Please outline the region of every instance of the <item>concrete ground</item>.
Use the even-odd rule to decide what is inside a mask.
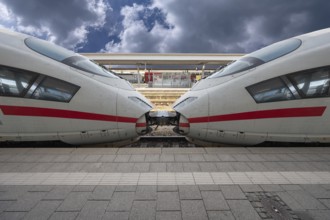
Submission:
[[[198,148],[163,148],[0,148],[0,219],[171,219],[243,219],[330,219],[330,147],[248,147]]]

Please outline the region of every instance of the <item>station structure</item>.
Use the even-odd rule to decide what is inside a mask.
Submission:
[[[201,54],[192,53],[188,54],[184,53],[171,53],[166,54],[154,53],[84,53],[83,55],[115,72],[120,76],[130,81],[137,89],[140,92],[154,104],[154,111],[164,110],[167,111],[172,111],[171,105],[183,94],[198,80],[207,76],[214,72],[216,69],[221,67],[240,58],[244,54],[224,54],[206,53]]]

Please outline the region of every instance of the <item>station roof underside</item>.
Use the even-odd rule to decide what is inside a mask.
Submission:
[[[205,53],[201,54],[189,53],[173,53],[169,54],[155,53],[81,53],[81,55],[85,56],[94,61],[100,64],[105,65],[161,65],[220,65],[224,65],[228,63],[238,59],[245,54],[225,54]]]

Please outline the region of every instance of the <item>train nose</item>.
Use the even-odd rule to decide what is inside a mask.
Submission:
[[[182,135],[187,135],[189,132],[190,128],[190,124],[187,118],[182,115],[179,115],[179,118],[177,126],[173,129],[174,131],[175,132]]]
[[[136,130],[137,134],[142,135],[144,135],[150,132],[151,130],[152,129],[148,126],[147,119],[147,115],[145,115],[147,114],[143,115],[137,120],[136,125]]]

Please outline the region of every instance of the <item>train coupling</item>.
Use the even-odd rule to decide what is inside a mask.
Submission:
[[[152,111],[154,112],[149,112],[147,119],[149,127],[150,126],[154,125],[159,126],[176,126],[178,123],[178,116],[176,112],[170,111]]]
[[[174,126],[173,131],[178,134],[183,135],[185,135],[189,133],[190,126],[189,123],[188,119],[187,119],[179,113],[174,111],[156,111],[152,112],[149,112],[147,119],[148,123],[148,126],[156,125],[157,127],[160,126]]]

